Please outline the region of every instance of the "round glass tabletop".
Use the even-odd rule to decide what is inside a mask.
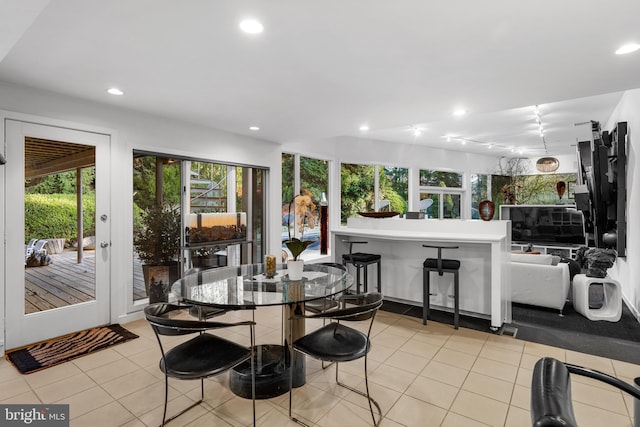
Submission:
[[[296,281],[289,280],[285,265],[277,265],[275,277],[270,278],[265,276],[263,263],[238,266],[215,268],[195,272],[187,275],[173,284],[171,290],[174,295],[183,301],[201,305],[231,308],[249,308],[258,306],[281,305],[320,299],[344,292],[353,284],[353,277],[337,265],[315,264],[305,264],[302,280]]]

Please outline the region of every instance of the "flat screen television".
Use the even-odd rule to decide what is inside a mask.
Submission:
[[[500,218],[504,220],[511,220],[512,242],[517,243],[528,243],[552,246],[567,246],[586,245],[586,240],[583,214],[572,205],[501,205],[500,210]]]

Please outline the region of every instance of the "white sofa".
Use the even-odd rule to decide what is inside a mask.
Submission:
[[[511,279],[512,302],[545,307],[559,310],[561,314],[568,297],[570,288],[570,273],[568,264],[559,262],[559,257],[548,255],[524,254],[511,254]]]

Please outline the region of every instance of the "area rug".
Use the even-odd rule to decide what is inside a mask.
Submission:
[[[26,374],[60,364],[65,362],[138,337],[138,336],[119,325],[115,324],[106,326],[93,328],[69,334],[9,351],[5,355],[6,359],[14,365],[21,373]]]

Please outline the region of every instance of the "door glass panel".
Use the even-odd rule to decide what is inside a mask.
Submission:
[[[95,146],[25,137],[25,194],[24,198],[25,220],[25,314],[96,300],[95,272],[95,202],[96,198],[95,177]]]
[[[133,287],[133,301],[146,298],[152,292],[158,292],[154,299],[159,299],[168,290],[168,286],[180,277],[180,271],[178,259],[180,246],[181,220],[180,197],[181,161],[172,158],[134,153],[133,166],[133,222],[134,226]]]
[[[169,285],[179,278],[185,271],[251,263],[262,259],[265,250],[264,245],[265,190],[266,170],[262,169],[195,160],[171,158],[158,155],[134,152],[133,165],[133,221],[134,225],[133,282],[133,302],[149,297],[153,300],[167,298],[168,285],[161,295],[154,292],[158,289],[156,275]],[[161,217],[160,221],[150,221],[150,214]],[[166,268],[152,268],[157,263]],[[245,215],[241,222],[241,212]],[[228,223],[231,217],[233,224]]]

